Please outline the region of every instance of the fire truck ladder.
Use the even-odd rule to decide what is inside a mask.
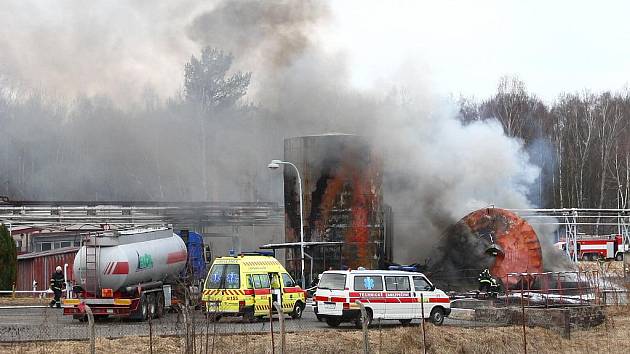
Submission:
[[[96,244],[90,245],[85,244],[85,251],[86,252],[85,259],[85,266],[84,270],[85,278],[85,284],[86,297],[96,297],[98,290],[98,249]]]
[[[577,210],[573,209],[571,213],[563,212],[563,215],[565,219],[565,251],[566,253],[572,261],[577,262],[578,260],[577,230],[577,222],[578,214]]]

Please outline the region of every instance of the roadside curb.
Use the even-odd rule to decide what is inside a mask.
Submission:
[[[15,305],[13,306],[0,306],[0,310],[16,309],[35,308],[46,308],[50,306],[44,305]]]

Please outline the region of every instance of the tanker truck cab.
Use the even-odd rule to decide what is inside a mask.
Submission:
[[[449,297],[442,291],[438,289],[421,273],[397,270],[358,270],[356,271],[327,271],[323,273],[314,297],[316,304],[318,316],[324,318],[327,324],[332,327],[336,327],[343,322],[354,322],[357,327],[361,326],[361,314],[359,305],[354,302],[359,301],[365,306],[369,324],[372,319],[399,320],[402,324],[408,324],[414,319],[427,318],[437,325],[442,325],[445,316],[451,313]]]
[[[301,317],[306,304],[305,293],[295,282],[284,268],[273,256],[260,252],[251,252],[233,256],[220,257],[215,260],[206,279],[202,299],[206,303],[206,307],[211,319],[217,320],[223,316],[242,316],[245,321],[252,321],[269,315],[272,301],[281,304],[283,314],[287,314],[296,319]],[[274,307],[271,311],[276,312]]]

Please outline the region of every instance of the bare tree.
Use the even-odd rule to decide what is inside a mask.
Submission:
[[[596,120],[597,135],[599,151],[599,170],[600,174],[599,183],[599,200],[597,205],[600,210],[603,206],[605,194],[605,188],[607,180],[607,175],[610,156],[619,140],[620,135],[625,129],[623,102],[623,98],[618,96],[614,96],[609,93],[605,93],[600,96],[598,100]]]
[[[484,116],[498,119],[502,124],[507,135],[515,137],[523,137],[525,128],[531,116],[531,112],[535,109],[536,100],[527,93],[524,82],[515,77],[503,76],[500,80],[497,88],[497,92],[494,97],[483,104]]]

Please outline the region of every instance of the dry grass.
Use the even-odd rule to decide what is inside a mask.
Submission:
[[[540,328],[527,328],[528,351],[542,353],[564,353],[609,352],[618,351],[618,343],[624,343],[630,330],[630,308],[626,307],[611,308],[607,322],[591,330],[575,330],[571,332],[571,339],[562,338],[557,332]],[[523,352],[522,327],[484,327],[468,328],[427,325],[427,348],[429,353],[494,353]],[[341,354],[362,352],[362,332],[352,330],[332,330],[287,333],[287,353],[330,353]],[[419,326],[382,329],[372,328],[370,332],[371,352],[388,354],[409,353],[422,353],[422,332]],[[270,336],[261,334],[218,335],[215,340],[214,353],[271,353]],[[87,352],[88,342],[68,341],[49,343],[0,344],[0,352],[15,353],[72,353]],[[99,338],[96,343],[98,353],[145,353],[149,351],[149,341],[147,337],[127,337],[114,340]],[[181,338],[158,338],[153,341],[154,353],[183,353],[183,342]],[[205,352],[205,348],[199,348],[197,352]]]
[[[600,274],[611,276],[618,276],[623,277],[623,262],[619,261],[612,261],[608,260],[603,262],[591,261],[582,261],[578,262],[578,267],[580,271],[592,271],[596,270],[600,272]]]

